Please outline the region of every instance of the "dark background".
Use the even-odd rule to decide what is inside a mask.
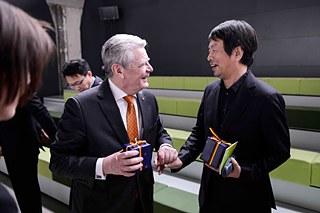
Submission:
[[[252,68],[255,75],[259,77],[320,77],[320,0],[268,0],[226,0],[222,1],[208,0],[197,1],[193,0],[140,0],[136,1],[128,0],[86,0],[84,6],[81,27],[82,56],[88,61],[94,74],[104,76],[101,59],[100,52],[103,43],[114,34],[121,33],[135,34],[147,40],[149,44],[148,53],[154,68],[153,76],[212,76],[207,60],[207,37],[212,28],[223,21],[231,19],[244,19],[256,29],[259,40],[259,45]],[[45,0],[10,0],[15,4],[22,8],[36,17],[51,21],[50,13]],[[57,69],[51,67],[45,76],[44,81],[45,85],[42,89],[43,93],[51,95],[56,86],[54,78],[58,78]],[[119,20],[101,20],[99,14],[99,8],[108,6],[118,6]]]

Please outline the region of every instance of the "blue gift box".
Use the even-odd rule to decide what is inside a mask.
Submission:
[[[134,143],[128,143],[123,145],[124,148],[123,149],[124,151],[135,150],[139,151],[138,157],[139,156],[143,157],[143,161],[142,162],[143,166],[140,170],[140,171],[151,168],[151,164],[152,156],[151,148],[150,144],[143,140],[142,141],[140,140],[141,141],[137,141]]]
[[[216,169],[218,169],[220,165],[222,159],[226,149],[228,146],[228,145],[220,141],[218,141],[210,137],[208,137],[202,154],[200,157],[203,161]]]

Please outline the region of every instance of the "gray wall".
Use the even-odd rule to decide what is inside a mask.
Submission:
[[[83,56],[88,59],[92,66],[98,73],[102,74],[101,67],[100,53],[101,45],[112,35],[118,33],[129,33],[136,34],[146,39],[149,43],[149,55],[155,71],[152,75],[210,76],[211,74],[206,58],[207,54],[207,35],[213,27],[223,21],[230,19],[243,19],[250,23],[257,31],[259,39],[259,48],[256,54],[253,70],[256,76],[301,77],[320,77],[320,0],[268,0],[228,0],[224,1],[204,0],[199,1],[189,0],[155,0],[151,1],[145,0],[134,1],[130,0],[105,0],[103,1],[86,1],[82,21],[82,34]],[[98,7],[115,5],[119,6],[120,19],[113,21],[100,21]]]
[[[53,23],[49,8],[45,0],[8,0],[6,1],[22,9],[34,17],[48,22],[52,24],[53,27]],[[58,81],[59,75],[58,71],[56,58],[52,58],[51,62],[48,66],[46,70],[44,70],[42,83],[41,87],[38,92],[39,92],[39,95],[43,96],[47,96],[58,95],[59,91],[58,86]],[[54,42],[55,40],[55,33],[52,31],[49,32]]]
[[[116,33],[129,33],[138,35],[148,41],[149,45],[148,52],[155,71],[152,75],[185,76],[212,76],[206,59],[207,53],[207,36],[212,28],[223,21],[230,19],[243,19],[247,21],[256,29],[259,39],[259,46],[252,69],[256,76],[263,77],[269,76],[280,77],[320,77],[320,0],[227,0],[223,1],[209,0],[151,0],[86,0],[84,5],[81,28],[81,35],[82,55],[89,62],[93,72],[103,77],[102,65],[100,53],[101,47],[106,40]],[[38,18],[52,22],[50,12],[45,0],[7,0]],[[45,72],[43,79],[43,85],[39,92],[45,96],[52,95],[58,95],[58,81],[59,75],[55,58]],[[118,5],[120,18],[113,21],[104,21],[100,20],[98,7]],[[55,38],[54,32],[51,37]]]

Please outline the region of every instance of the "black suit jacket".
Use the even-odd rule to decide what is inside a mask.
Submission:
[[[37,171],[39,148],[42,147],[40,143],[40,128],[44,129],[53,142],[57,128],[57,126],[46,108],[42,103],[41,99],[36,94],[27,102],[25,106],[17,108],[15,116],[11,119],[7,121],[0,122],[0,144],[2,145],[3,153],[11,182],[21,211],[24,212],[41,212],[42,210],[40,187],[38,181],[38,173]]]
[[[129,142],[128,135],[122,120],[120,112],[109,86],[107,78],[99,87],[95,87],[80,93],[66,102],[64,112],[59,123],[59,128],[55,142],[51,145],[51,154],[50,167],[51,171],[57,175],[70,177],[74,179],[72,199],[73,211],[80,212],[129,212],[133,209],[134,201],[134,192],[138,189],[145,212],[153,212],[153,186],[154,182],[152,169],[145,170],[141,172],[137,172],[135,176],[131,177],[118,176],[114,175],[107,175],[106,180],[95,180],[95,170],[96,162],[99,157],[104,157],[112,154],[122,149],[124,144]],[[172,144],[170,137],[164,129],[158,113],[158,106],[154,95],[147,91],[143,90],[137,94],[137,101],[142,117],[142,139],[146,140],[152,147],[158,150],[161,144],[166,143]]]
[[[207,212],[217,210],[217,212],[234,212],[242,210],[246,212],[265,212],[262,210],[270,211],[270,208],[275,206],[274,198],[270,181],[268,174],[284,162],[290,157],[290,145],[289,132],[285,115],[285,103],[281,95],[274,89],[267,84],[255,78],[250,70],[242,84],[225,120],[221,125],[221,132],[217,132],[221,139],[225,140],[232,143],[238,141],[238,144],[234,152],[236,159],[241,167],[241,174],[239,179],[229,178],[222,178],[219,174],[204,166],[203,169],[199,198],[201,212]],[[184,146],[180,149],[179,157],[182,161],[184,167],[194,161],[202,151],[207,137],[212,135],[208,127],[210,127],[217,131],[219,129],[218,112],[218,105],[220,86],[220,79],[211,83],[206,87],[202,101],[199,110],[196,124],[186,142]]]

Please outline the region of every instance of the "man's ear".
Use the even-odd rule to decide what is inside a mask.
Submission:
[[[113,64],[111,68],[112,71],[114,75],[119,77],[123,79],[124,77],[123,72],[124,68],[119,64]]]
[[[93,75],[91,71],[88,71],[87,74],[90,78],[92,75]]]
[[[238,46],[233,49],[233,53],[235,57],[236,60],[239,61],[240,61],[244,53],[243,49],[239,46]]]

